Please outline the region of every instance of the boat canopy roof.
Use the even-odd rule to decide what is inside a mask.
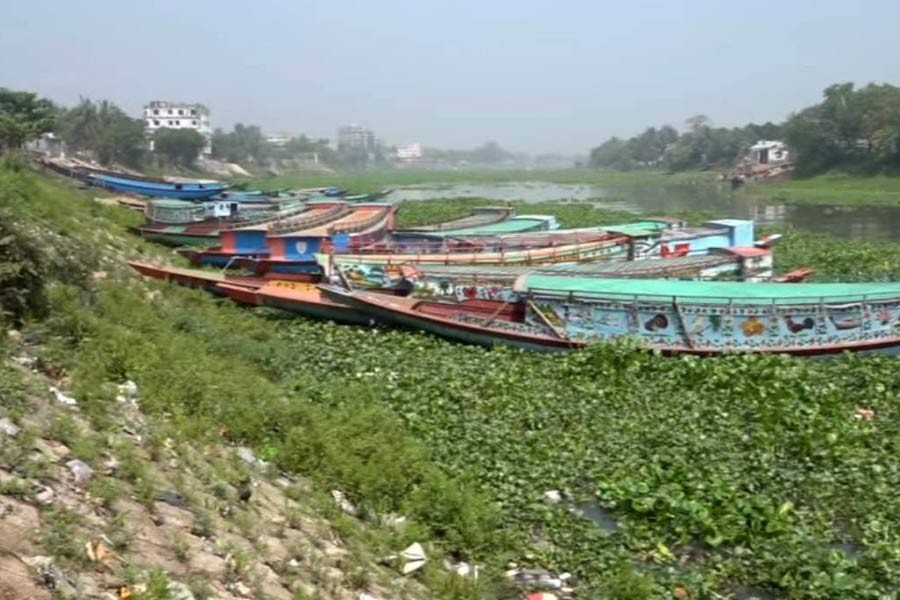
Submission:
[[[617,300],[641,300],[667,302],[678,301],[709,304],[799,304],[828,302],[849,303],[865,301],[900,299],[900,282],[870,283],[798,283],[794,284],[739,282],[663,280],[645,279],[599,279],[587,277],[571,277],[536,274],[525,274],[516,281],[515,289],[520,292],[531,292],[537,295],[574,295]]]
[[[158,199],[150,200],[147,204],[157,208],[178,209],[200,207],[201,209],[204,207],[204,203],[193,202],[189,201],[163,198],[164,199]]]
[[[555,222],[555,217],[544,215],[519,215],[504,221],[493,224],[460,229],[441,231],[442,235],[449,236],[482,235],[488,235],[504,233],[512,233],[526,230],[534,227],[543,222]]]

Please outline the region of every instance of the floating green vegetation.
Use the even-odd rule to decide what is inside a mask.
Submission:
[[[632,187],[646,185],[659,185],[682,183],[713,184],[715,175],[711,173],[701,173],[697,172],[670,174],[660,171],[606,171],[587,169],[543,170],[408,171],[387,169],[356,172],[324,173],[298,173],[275,177],[268,177],[250,180],[247,185],[254,188],[269,189],[303,188],[332,186],[350,189],[355,192],[370,193],[393,187],[426,184],[430,185],[451,184],[480,184],[522,182],[545,182],[561,184],[575,184],[598,185],[606,187]]]
[[[395,511],[410,517],[408,529],[390,535],[386,548],[425,539],[452,556],[486,565],[485,587],[508,561],[575,573],[581,596],[593,598],[730,597],[736,594],[801,598],[888,598],[900,580],[900,507],[895,490],[900,489],[900,371],[897,358],[845,356],[822,361],[770,356],[670,359],[617,344],[559,356],[461,346],[423,335],[310,321],[267,310],[244,310],[201,293],[125,277],[96,282],[54,282],[50,289],[51,318],[30,326],[51,341],[53,359],[66,366],[83,412],[107,421],[116,417],[111,382],[137,380],[144,410],[170,419],[174,434],[197,439],[223,437],[251,445],[285,469],[307,475],[324,486],[338,486],[363,507],[363,519]],[[900,272],[900,251],[890,244],[865,244],[789,231],[780,250],[780,269],[813,266],[822,278],[877,278]],[[114,245],[138,249],[107,216],[95,217],[79,196],[67,192],[75,221],[93,222]],[[564,212],[596,209],[563,204],[539,209],[557,214],[567,226],[595,224],[614,214]],[[479,587],[456,597],[497,597],[494,588]],[[462,201],[439,209],[465,212],[476,201]],[[410,206],[409,223],[425,217]]]
[[[602,209],[590,203],[538,202],[519,202],[502,204],[515,207],[519,214],[545,214],[554,215],[562,227],[571,227],[598,226],[602,224],[616,224],[639,220],[640,216],[625,211]],[[404,201],[399,206],[397,226],[402,228],[445,221],[462,217],[476,207],[497,206],[497,202],[476,198],[455,198],[424,201]]]
[[[758,196],[770,201],[798,204],[872,205],[900,205],[900,177],[874,176],[870,177],[833,174],[804,179],[794,179],[789,181],[752,185],[747,190],[751,195]]]

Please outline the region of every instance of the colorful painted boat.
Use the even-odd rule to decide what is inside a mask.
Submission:
[[[216,181],[197,182],[193,181],[164,181],[128,176],[118,176],[96,173],[89,176],[94,184],[117,192],[130,193],[151,197],[161,197],[188,200],[204,199],[222,193],[228,186]]]
[[[306,227],[287,224],[273,228],[265,234],[269,256],[264,258],[243,258],[235,261],[237,266],[252,270],[260,275],[266,273],[307,271],[311,268],[319,268],[315,257],[319,252],[352,251],[383,237],[393,226],[397,207],[388,203],[360,203],[351,205],[351,212],[341,219],[314,227]]]
[[[495,225],[516,216],[515,209],[507,207],[482,207],[474,209],[466,216],[448,221],[434,224],[410,227],[392,232],[392,239],[420,238],[457,230]]]
[[[231,203],[224,202],[204,203],[196,203],[165,199],[149,202],[145,212],[149,222],[135,229],[137,233],[149,241],[175,246],[193,245],[214,246],[221,230],[231,227],[254,223],[284,219],[299,214],[306,209],[303,204],[293,200],[277,203],[256,209],[238,209]]]
[[[558,230],[560,225],[554,216],[544,215],[517,215],[500,221],[489,224],[471,226],[452,229],[446,229],[434,232],[430,236],[439,238],[454,237],[495,236],[506,234]]]
[[[222,228],[219,233],[219,246],[203,249],[183,249],[178,251],[190,260],[193,265],[205,265],[230,266],[239,257],[260,259],[269,257],[269,249],[267,243],[267,235],[273,228],[296,227],[300,229],[318,228],[344,219],[353,214],[354,209],[347,201],[335,200],[306,202],[302,212],[278,220],[264,219],[255,222]]]
[[[431,241],[381,242],[361,249],[357,252],[334,252],[319,259],[326,268],[343,268],[348,265],[383,265],[404,264],[427,265],[536,265],[566,262],[583,262],[625,260],[656,257],[670,257],[704,254],[711,248],[752,246],[754,223],[748,220],[708,221],[700,228],[674,228],[659,221],[641,221],[624,225],[565,230],[535,232],[491,237],[451,238]]]
[[[402,285],[410,289],[414,297],[448,301],[459,301],[470,299],[508,300],[515,297],[514,285],[520,276],[532,273],[573,277],[610,278],[652,278],[669,279],[765,281],[772,280],[773,254],[771,249],[751,247],[712,249],[706,254],[690,256],[634,261],[612,261],[588,263],[563,263],[541,266],[428,265],[383,266],[379,265],[344,265],[340,268],[342,277],[350,287],[368,289],[383,289]],[[793,281],[810,273],[806,271],[786,277],[785,281]]]
[[[585,278],[532,274],[522,276],[514,286],[520,297],[514,301],[469,300],[453,304],[410,298],[388,298],[364,291],[349,291],[330,286],[323,287],[331,299],[346,303],[379,320],[428,331],[459,341],[482,344],[506,344],[527,349],[554,350],[583,347],[587,343],[631,339],[639,346],[672,354],[714,355],[729,352],[779,353],[804,356],[832,354],[849,350],[896,354],[900,348],[900,283],[794,284]]]

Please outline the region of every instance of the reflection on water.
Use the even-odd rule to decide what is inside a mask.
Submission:
[[[596,501],[587,501],[574,505],[573,510],[578,514],[588,519],[601,529],[608,532],[615,532],[619,530],[619,526],[617,518],[609,511],[602,507]]]
[[[900,241],[900,206],[855,206],[766,204],[744,193],[733,193],[726,189],[708,185],[670,184],[663,186],[644,186],[607,188],[591,185],[522,182],[503,184],[455,184],[436,186],[414,186],[397,189],[392,197],[401,200],[425,200],[443,198],[476,197],[502,202],[511,201],[539,202],[548,201],[591,201],[602,207],[637,212],[651,212],[660,214],[682,211],[711,211],[722,217],[751,218],[762,224],[783,224],[818,232],[840,235],[858,239]]]

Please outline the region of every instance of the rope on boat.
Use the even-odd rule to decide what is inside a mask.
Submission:
[[[568,340],[568,336],[561,332],[546,316],[530,298],[528,301],[528,305],[544,324],[552,330],[555,335],[561,339]]]
[[[681,309],[676,297],[673,296],[672,304],[673,308],[683,332],[685,340],[689,348],[693,349],[695,348],[695,344],[686,325]]]
[[[505,307],[509,304],[510,300],[505,300],[501,306],[497,308],[491,316],[484,321],[483,325],[486,326],[490,325],[499,315]]]

